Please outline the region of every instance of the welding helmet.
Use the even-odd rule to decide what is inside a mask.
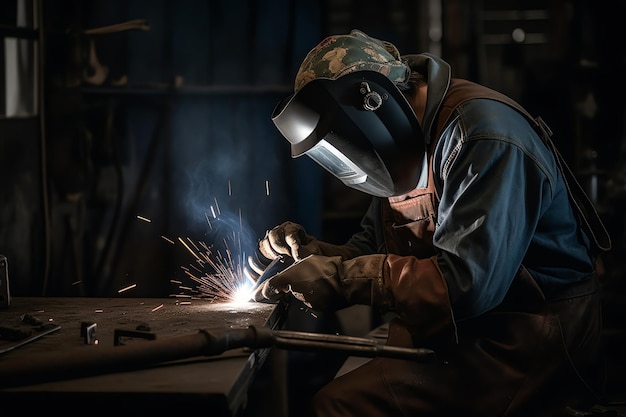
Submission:
[[[421,127],[409,103],[396,84],[406,83],[411,70],[401,61],[399,54],[393,45],[370,37],[359,31],[353,31],[348,35],[333,36],[326,39],[309,53],[301,66],[296,78],[295,93],[278,104],[272,115],[272,121],[291,145],[292,157],[307,155],[346,185],[374,196],[387,197],[405,194],[416,187],[422,167],[425,146]]]

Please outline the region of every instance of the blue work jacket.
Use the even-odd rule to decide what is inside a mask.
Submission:
[[[595,257],[589,237],[580,226],[554,155],[524,116],[506,104],[488,99],[472,99],[457,107],[438,137],[430,137],[451,78],[449,65],[444,61],[427,53],[406,57],[410,65],[427,76],[428,92],[423,128],[426,143],[434,143],[425,157],[424,169],[418,187],[424,187],[429,175],[428,158],[432,157],[432,176],[438,199],[432,240],[438,266],[446,282],[455,319],[471,318],[493,309],[502,302],[522,264],[542,288],[551,291],[585,279],[595,270]],[[361,253],[386,253],[381,220],[380,199],[375,196],[361,223],[362,229],[347,242]]]

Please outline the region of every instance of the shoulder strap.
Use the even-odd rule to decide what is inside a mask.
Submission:
[[[602,251],[608,251],[611,247],[611,240],[593,204],[579,183],[571,170],[559,152],[551,139],[552,131],[540,117],[534,118],[520,105],[510,98],[499,92],[469,81],[460,79],[452,79],[449,89],[445,96],[437,118],[436,129],[431,137],[438,139],[455,108],[467,101],[476,98],[482,98],[500,101],[510,106],[523,115],[528,120],[547,146],[553,153],[558,166],[563,176],[570,200],[576,209],[585,230],[593,240],[598,249]]]

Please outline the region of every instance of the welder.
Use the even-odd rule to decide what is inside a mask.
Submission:
[[[313,310],[332,312],[355,304],[370,305],[376,312],[391,314],[387,345],[433,348],[437,359],[425,363],[379,357],[327,383],[311,400],[312,416],[551,416],[570,406],[592,404],[602,397],[600,351],[601,309],[596,268],[603,252],[610,249],[610,239],[592,204],[552,142],[548,126],[505,95],[475,83],[452,77],[449,64],[429,53],[402,55],[393,44],[356,31],[327,37],[307,54],[296,75],[294,93],[278,104],[271,119],[291,146],[292,157],[307,155],[345,184],[372,196],[371,204],[354,235],[344,244],[324,242],[308,234],[300,224],[288,221],[268,231],[259,243],[259,250],[267,260],[286,255],[296,262],[258,286],[253,299],[270,303],[291,295]],[[250,268],[261,274],[264,263],[251,257]]]

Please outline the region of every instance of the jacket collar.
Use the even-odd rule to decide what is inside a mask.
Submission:
[[[423,54],[407,55],[402,57],[405,63],[413,70],[425,75],[428,85],[426,106],[422,128],[426,144],[430,144],[431,140],[431,135],[435,118],[438,113],[444,97],[449,88],[451,76],[451,69],[449,64],[442,59],[428,53],[421,53]]]

